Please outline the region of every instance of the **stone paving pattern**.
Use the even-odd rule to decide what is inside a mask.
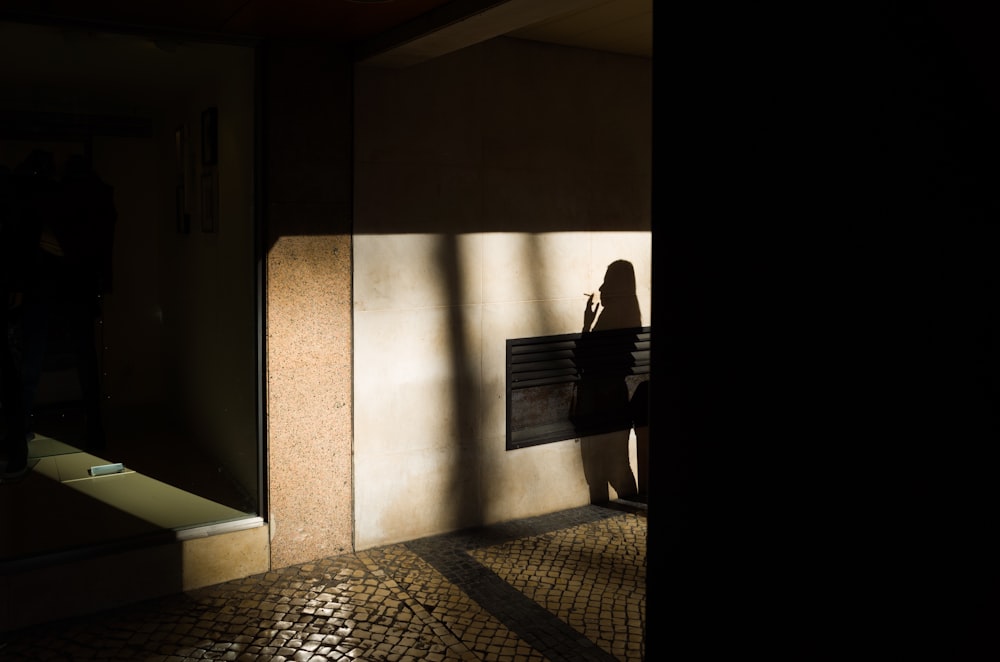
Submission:
[[[646,513],[644,508],[611,504],[607,507],[589,506],[476,530],[431,537],[323,559],[89,616],[50,623],[0,635],[0,660],[111,660],[181,662],[192,660],[287,661],[379,660],[436,662],[449,660],[513,662],[539,660],[586,662],[602,660],[643,661],[646,617]]]

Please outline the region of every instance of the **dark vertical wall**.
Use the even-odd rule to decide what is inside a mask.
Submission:
[[[1000,336],[1000,262],[997,250],[1000,237],[1000,100],[997,74],[1000,69],[995,37],[983,29],[997,24],[996,8],[969,2],[930,2],[896,7],[866,70],[878,74],[870,89],[878,111],[871,114],[880,139],[871,146],[879,161],[872,178],[883,185],[869,199],[878,200],[881,213],[865,215],[885,229],[876,282],[882,295],[867,305],[887,311],[878,318],[886,351],[863,355],[891,366],[872,401],[881,402],[878,465],[875,516],[893,522],[888,528],[874,520],[865,527],[885,543],[877,557],[882,595],[899,600],[899,618],[892,622],[892,632],[909,638],[916,652],[973,658],[990,643],[998,614],[995,536],[986,523],[995,518],[1000,502],[998,412],[1000,386],[996,369]]]
[[[821,12],[788,31],[760,15],[705,20],[711,30],[693,30],[679,42],[701,69],[678,78],[679,121],[690,135],[664,144],[666,161],[683,166],[670,212],[709,200],[708,213],[666,224],[658,265],[678,371],[669,403],[681,411],[677,419],[660,417],[658,461],[675,480],[649,506],[663,505],[676,534],[666,543],[669,592],[663,594],[682,636],[705,651],[782,638],[782,650],[806,659],[842,659],[859,650],[926,659],[975,659],[989,644],[997,618],[997,548],[992,530],[999,498],[996,365],[998,284],[997,71],[1000,58],[983,58],[991,43],[973,36],[997,21],[972,3],[930,3],[873,3],[863,11]],[[734,214],[752,222],[729,225],[713,234],[702,232],[698,222]],[[777,608],[761,611],[754,608],[764,593]],[[722,629],[730,633],[728,642],[710,635]]]

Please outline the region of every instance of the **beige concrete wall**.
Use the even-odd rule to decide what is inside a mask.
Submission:
[[[608,264],[622,258],[634,264],[643,324],[651,324],[650,253],[651,109],[649,60],[500,38],[415,67],[393,70],[363,67],[356,71],[354,267],[354,419],[355,547],[361,549],[485,523],[492,523],[582,505],[589,501],[578,439],[511,451],[505,450],[505,339],[581,331],[586,293],[599,288]]]

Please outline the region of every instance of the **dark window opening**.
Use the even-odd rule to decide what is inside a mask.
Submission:
[[[651,327],[636,328],[513,339],[506,341],[506,401],[507,407],[506,446],[507,450],[626,429],[640,416],[630,404],[639,385],[650,378]]]

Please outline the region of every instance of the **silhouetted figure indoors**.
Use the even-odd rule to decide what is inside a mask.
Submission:
[[[113,189],[97,176],[82,157],[74,156],[67,160],[63,178],[58,182],[52,178],[53,169],[50,156],[44,167],[26,169],[28,180],[19,183],[32,186],[36,194],[35,204],[40,230],[25,279],[24,296],[20,314],[20,345],[22,353],[23,397],[30,437],[37,390],[50,352],[57,346],[74,360],[84,409],[85,425],[83,444],[87,451],[100,451],[105,444],[100,391],[100,368],[97,350],[96,324],[101,314],[101,295],[110,291],[112,245],[116,214],[113,202]],[[39,160],[36,152],[28,161]]]
[[[0,387],[0,410],[3,420],[2,443],[0,447],[3,457],[0,467],[0,480],[18,478],[28,471],[28,441],[24,423],[25,419],[23,406],[20,373],[6,331],[10,327],[9,314],[12,292],[5,283],[3,305],[0,314],[0,325],[6,332],[0,350]]]
[[[583,337],[579,345],[579,359],[582,369],[576,392],[574,418],[581,433],[581,452],[585,477],[589,485],[592,504],[609,502],[609,484],[620,498],[631,499],[637,497],[637,486],[629,461],[629,442],[632,419],[627,378],[629,357],[613,362],[617,367],[612,369],[589,362],[588,337],[594,332],[616,329],[637,328],[641,326],[641,316],[635,290],[635,276],[632,264],[624,260],[618,260],[609,265],[604,280],[598,292],[589,295],[584,314]],[[596,427],[604,431],[594,434],[586,433]]]
[[[0,414],[2,414],[0,480],[17,478],[27,472],[28,442],[26,429],[21,375],[12,342],[12,312],[20,302],[26,257],[31,254],[29,249],[37,242],[37,235],[18,212],[19,201],[16,196],[13,178],[7,168],[0,168],[0,298],[0,331],[3,335],[0,345]]]

